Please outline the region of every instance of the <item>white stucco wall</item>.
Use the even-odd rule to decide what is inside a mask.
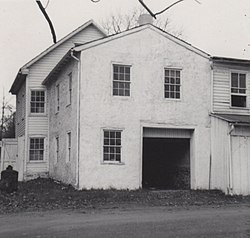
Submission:
[[[77,74],[78,76],[77,67],[77,62],[73,59],[67,64],[50,85],[48,85],[48,98],[50,103],[49,106],[49,153],[50,157],[49,164],[49,175],[53,178],[61,181],[65,183],[75,185],[76,181],[76,151],[77,145],[76,141],[77,129],[77,115],[76,117],[77,105],[76,101],[77,99],[76,95],[77,87]],[[69,74],[72,73],[72,102],[70,105],[68,102],[68,96]],[[71,158],[69,162],[67,159],[68,148],[67,139],[67,133],[71,131]],[[60,94],[59,97],[60,98],[59,105],[60,107],[59,112],[56,112],[56,94],[55,89],[56,85],[59,85]],[[56,157],[56,137],[60,138],[59,139],[59,157],[57,161]]]
[[[142,125],[172,128],[193,128],[194,132],[192,140],[191,177],[191,186],[195,189],[208,189],[209,179],[210,135],[210,120],[209,116],[210,106],[210,65],[209,60],[166,38],[151,29],[147,29],[143,31],[129,35],[89,49],[82,51],[81,56],[81,76],[80,153],[80,188],[102,188],[135,189],[141,187],[142,159]],[[110,129],[114,128],[122,129],[122,164],[102,164],[103,128]],[[131,97],[112,96],[112,63],[131,64]],[[164,67],[176,67],[181,69],[181,100],[170,100],[164,98]]]

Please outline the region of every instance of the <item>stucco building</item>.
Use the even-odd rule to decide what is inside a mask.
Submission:
[[[88,25],[95,33],[92,41],[89,37],[87,42],[81,42],[57,57],[57,61],[36,82],[43,90],[39,90],[34,93],[26,93],[31,84],[15,87],[20,78],[15,80],[11,91],[17,95],[18,116],[22,111],[18,101],[24,93],[26,100],[25,148],[23,156],[25,160],[23,172],[25,179],[39,175],[43,171],[49,176],[82,189],[100,188],[133,189],[152,187],[170,189],[184,188],[199,189],[220,189],[227,193],[250,194],[250,163],[247,158],[250,142],[248,133],[249,117],[249,71],[250,61],[244,60],[213,57],[206,53],[150,24],[145,24],[116,35],[104,37],[102,31],[92,25]],[[46,123],[42,123],[38,117],[33,117],[32,112],[39,113],[41,109],[46,114]],[[43,134],[35,129],[44,125],[47,131]],[[244,153],[236,153],[235,149],[243,150],[242,143],[244,144]],[[43,163],[44,171],[38,169]],[[238,160],[245,164],[239,167]],[[31,122],[38,127],[30,127]],[[46,103],[41,107],[41,100]],[[51,50],[50,55],[56,54]],[[231,137],[236,133],[238,137]],[[43,60],[48,61],[44,55]],[[38,69],[43,67],[38,65]]]

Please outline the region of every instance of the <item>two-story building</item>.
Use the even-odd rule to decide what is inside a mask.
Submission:
[[[214,57],[173,36],[150,24],[142,25],[118,34],[76,45],[65,54],[44,76],[39,78],[39,86],[44,89],[44,94],[39,91],[26,96],[26,113],[32,118],[32,110],[40,113],[41,107],[46,115],[46,134],[26,132],[27,138],[24,157],[27,165],[24,175],[36,171],[34,165],[46,162],[46,171],[51,177],[72,185],[79,189],[104,188],[129,189],[148,188],[152,187],[170,189],[188,188],[195,189],[222,189],[225,193],[238,194],[250,194],[250,163],[248,157],[250,150],[249,128],[250,84],[249,77],[250,61],[244,60]],[[12,92],[20,95],[21,87]],[[37,127],[43,125],[36,117]],[[45,99],[46,107],[40,105]]]
[[[106,34],[94,21],[90,20],[57,42],[26,64],[20,69],[11,87],[10,92],[16,96],[16,136],[18,140],[18,158],[16,167],[18,168],[20,178],[25,180],[34,178],[38,176],[47,177],[49,169],[49,147],[48,143],[49,119],[48,111],[49,105],[46,87],[42,83],[47,76],[69,49],[75,46],[75,44],[83,43],[100,38],[104,37]]]

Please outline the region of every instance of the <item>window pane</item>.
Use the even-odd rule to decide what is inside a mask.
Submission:
[[[239,93],[245,94],[246,92],[246,90],[244,89],[239,89]]]
[[[236,73],[232,73],[232,78],[231,76],[232,84],[231,82],[232,86],[233,87],[238,87],[238,74]]]
[[[246,75],[244,74],[240,74],[240,88],[246,88]]]
[[[125,96],[130,96],[130,91],[129,90],[125,90]]]
[[[126,67],[125,69],[125,73],[128,74],[130,74],[130,67]]]
[[[113,66],[114,72],[118,73],[118,67],[115,65]]]
[[[119,69],[120,69],[119,72],[123,74],[124,74],[125,70],[124,71],[124,66],[120,66]]]
[[[165,75],[166,77],[170,76],[170,74],[169,70],[165,70]]]
[[[232,95],[231,98],[231,102],[232,106],[239,107],[246,107],[246,96],[242,96]]]
[[[109,138],[109,132],[108,131],[104,131],[104,138]]]
[[[113,89],[113,95],[118,95],[118,89]]]
[[[129,74],[125,74],[125,79],[126,81],[130,81],[130,75]]]
[[[170,96],[169,92],[165,92],[165,98],[169,98]]]

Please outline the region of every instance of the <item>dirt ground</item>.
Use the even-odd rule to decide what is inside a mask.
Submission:
[[[41,211],[62,210],[83,211],[99,209],[120,209],[137,207],[137,208],[145,206],[150,207],[183,208],[189,209],[193,206],[198,207],[222,207],[235,205],[241,206],[250,204],[250,196],[245,197],[241,196],[225,196],[221,191],[203,191],[181,190],[167,190],[163,191],[149,190],[138,190],[134,191],[122,190],[121,191],[115,190],[87,190],[76,191],[73,187],[48,179],[39,178],[31,181],[19,183],[19,187],[18,191],[10,194],[4,192],[0,192],[0,214]]]
[[[250,237],[250,206],[231,205],[229,206],[216,208],[211,206],[206,208],[202,206],[194,206],[190,209],[178,207],[154,207],[144,206],[122,209],[111,209],[76,211],[67,211],[63,210],[47,211],[28,212],[0,215],[0,237],[3,238],[63,238],[100,238],[109,238],[113,237],[126,238],[165,238],[172,237],[199,238],[203,237],[222,238]]]

